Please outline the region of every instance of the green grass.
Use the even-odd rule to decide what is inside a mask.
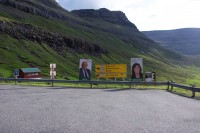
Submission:
[[[192,91],[179,88],[175,87],[174,86],[173,90],[170,90],[172,93],[183,96],[188,97],[192,97]],[[195,92],[195,97],[196,99],[200,99],[200,93],[199,92]]]
[[[25,67],[39,67],[42,71],[43,69],[43,76],[47,76],[49,72],[49,64],[52,63],[56,63],[59,68],[58,71],[58,77],[60,77],[63,75],[59,75],[67,68],[65,68],[66,60],[51,49],[45,44],[39,44],[28,41],[22,40],[16,40],[8,36],[5,36],[5,35],[0,37],[0,51],[2,54],[0,55],[2,60],[0,60],[1,65],[2,64],[0,68],[6,70],[4,69],[8,69],[5,71],[7,72],[3,71],[0,72],[2,76],[8,77],[12,76],[13,69],[17,69]]]
[[[130,57],[143,57],[144,61],[144,67],[145,71],[155,71],[157,75],[157,81],[166,81],[170,80],[175,81],[181,83],[193,84],[200,85],[199,80],[198,82],[199,77],[198,73],[197,73],[200,69],[195,66],[182,67],[178,65],[161,62],[160,60],[156,60],[147,55],[142,55],[135,56],[128,53],[130,49],[127,48],[127,53],[125,53],[126,47],[122,50],[125,54],[117,54],[115,52],[111,52],[107,55],[103,55],[100,57],[96,57],[85,54],[73,54],[69,52],[62,56],[53,51],[48,45],[44,44],[39,44],[24,40],[17,40],[10,37],[6,35],[2,35],[0,38],[0,58],[1,56],[0,65],[1,70],[0,75],[4,77],[12,77],[13,70],[24,67],[39,67],[42,71],[44,77],[48,77],[49,73],[49,63],[57,63],[57,70],[58,78],[78,79],[78,67],[80,58],[88,58],[93,60],[92,75],[94,80],[95,68],[95,64],[101,64],[118,63],[127,64],[128,68],[128,76],[125,80],[130,80]],[[115,43],[119,46],[120,44]],[[136,54],[138,53],[133,53]]]
[[[198,73],[200,69],[199,64],[194,61],[175,53],[166,50],[161,47],[146,40],[140,39],[142,35],[131,30],[127,27],[109,23],[98,19],[93,19],[92,23],[86,20],[77,17],[78,21],[85,24],[82,25],[78,24],[73,25],[71,22],[52,19],[48,19],[38,16],[25,13],[21,11],[15,10],[15,11],[19,12],[19,18],[13,17],[12,12],[0,12],[0,20],[9,21],[14,21],[29,24],[40,27],[49,31],[59,33],[65,36],[80,38],[99,45],[107,50],[109,53],[97,57],[86,54],[79,54],[71,52],[66,47],[66,52],[62,55],[60,55],[51,49],[48,45],[43,43],[41,44],[36,43],[26,40],[17,40],[7,35],[0,34],[0,77],[13,77],[13,70],[24,67],[39,67],[42,71],[43,78],[49,78],[49,63],[57,63],[57,79],[63,79],[65,78],[73,80],[79,79],[78,78],[79,69],[78,71],[79,59],[84,58],[93,59],[92,74],[92,79],[96,79],[95,74],[95,64],[118,64],[116,63],[127,64],[128,68],[126,80],[130,80],[130,58],[135,58],[140,57],[144,59],[144,71],[155,71],[157,76],[157,81],[166,81],[171,80],[178,83],[193,84],[200,86],[199,74]],[[83,25],[86,24],[88,24],[94,27],[90,28]],[[107,32],[112,31],[114,32]]]

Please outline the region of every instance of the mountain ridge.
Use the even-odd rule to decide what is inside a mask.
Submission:
[[[157,42],[161,45],[168,49],[172,50],[176,52],[178,52],[185,55],[200,55],[200,28],[180,28],[182,29],[166,30],[146,31],[143,31],[144,34],[148,37]]]
[[[139,31],[135,25],[129,21],[125,14],[123,12],[119,11],[111,11],[105,8],[101,8],[97,10],[91,9],[86,9],[76,10],[72,10],[71,12],[79,16],[85,18],[83,17],[96,18],[100,18],[104,20],[112,23],[117,24],[128,26],[133,28]]]

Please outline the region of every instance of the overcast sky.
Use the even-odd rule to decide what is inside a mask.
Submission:
[[[69,11],[79,9],[93,9],[106,8],[112,11],[119,11],[119,10],[125,13],[127,17],[131,22],[135,24],[140,31],[157,30],[166,30],[182,28],[200,28],[200,0],[57,0],[60,5]]]

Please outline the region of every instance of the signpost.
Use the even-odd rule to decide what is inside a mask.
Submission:
[[[125,64],[104,64],[102,65],[97,65],[95,66],[96,70],[95,68],[96,72],[96,77],[99,78],[123,78],[123,79],[127,77],[127,65]]]
[[[56,75],[56,64],[52,64],[54,63],[50,64],[50,77],[52,80],[52,88],[53,86],[53,80],[55,79]]]
[[[19,75],[19,71],[20,70],[16,69],[15,68],[14,73],[15,78],[17,78]]]
[[[19,75],[19,70],[17,69],[15,69],[13,75],[14,73],[15,79],[17,79],[17,78]],[[17,81],[15,80],[15,85],[17,85]]]

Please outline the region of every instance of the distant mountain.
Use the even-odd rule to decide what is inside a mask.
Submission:
[[[143,31],[144,34],[148,37],[157,42],[161,45],[167,48],[168,49],[172,50],[176,52],[178,52],[185,55],[200,55],[200,28],[186,28],[182,29],[170,30],[150,31]]]

